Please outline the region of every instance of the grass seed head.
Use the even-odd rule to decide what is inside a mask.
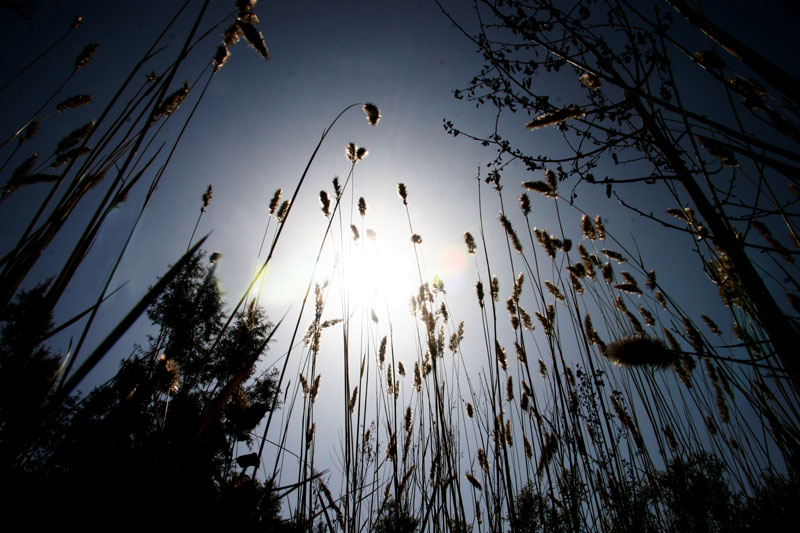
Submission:
[[[253,10],[258,0],[236,0],[236,6],[240,14],[248,13]]]
[[[356,144],[352,142],[347,144],[345,151],[347,161],[348,160],[355,163],[357,160],[356,156],[358,148]]]
[[[269,215],[271,216],[275,214],[281,199],[282,189],[278,188],[275,192],[269,204]]]
[[[639,334],[618,339],[607,346],[605,355],[614,365],[625,367],[648,366],[659,368],[666,368],[672,366],[678,355],[675,351],[669,349],[663,341],[657,338],[646,335]]]
[[[482,486],[480,482],[475,476],[470,473],[466,473],[465,475],[466,479],[470,482],[470,484],[478,490],[482,490]]]
[[[180,106],[188,94],[190,88],[188,82],[184,82],[183,86],[165,98],[156,109],[151,116],[151,122],[155,122],[162,117],[167,117],[173,114]]]
[[[264,40],[262,33],[256,28],[254,24],[247,22],[247,18],[240,18],[236,23],[241,29],[242,33],[250,46],[260,55],[265,59],[269,59],[269,52]]]
[[[580,118],[584,116],[584,114],[580,107],[576,105],[569,105],[569,106],[556,110],[556,111],[544,113],[533,119],[526,124],[526,129],[533,130],[552,125],[560,124],[569,119]]]
[[[224,45],[228,47],[232,46],[237,43],[240,39],[243,33],[241,27],[235,22],[227,28],[223,34],[223,41]]]
[[[597,234],[597,238],[601,240],[605,240],[605,229],[600,215],[597,215],[595,219],[595,226]]]
[[[376,126],[379,122],[381,118],[381,115],[377,106],[371,103],[365,103],[362,107],[366,115],[368,123],[372,126]]]
[[[288,214],[289,210],[290,204],[289,200],[283,201],[278,210],[276,216],[279,222],[283,222]]]
[[[522,193],[519,198],[520,206],[523,215],[527,217],[531,211],[531,204],[529,196],[525,193]]]
[[[99,46],[99,43],[92,43],[87,45],[76,58],[74,64],[75,70],[79,70],[84,69],[92,58]]]
[[[56,105],[56,110],[60,113],[81,107],[87,105],[93,101],[93,97],[90,95],[76,95],[68,98]]]
[[[582,74],[579,78],[580,83],[591,90],[594,91],[598,90],[602,84],[599,78],[596,76],[587,72]]]
[[[500,367],[505,371],[509,370],[508,369],[508,359],[506,356],[506,350],[500,342],[496,340],[494,344],[495,351],[497,355],[497,362],[500,363]]]
[[[218,47],[213,60],[213,72],[215,73],[219,71],[225,64],[230,57],[230,53],[227,46],[223,44]]]
[[[401,182],[402,183],[398,183],[397,187],[398,195],[400,196],[403,201],[403,205],[408,205],[407,198],[407,190],[405,184]]]
[[[522,183],[522,186],[526,189],[537,192],[549,197],[556,197],[557,193],[546,183],[542,181],[527,181]]]
[[[467,247],[468,254],[474,254],[476,249],[476,244],[474,238],[470,232],[464,232],[464,240]]]
[[[88,136],[94,127],[96,121],[92,121],[72,131],[60,140],[55,151],[58,153],[62,153],[67,151],[74,147]]]
[[[205,212],[206,208],[210,205],[210,202],[213,197],[213,188],[210,184],[202,196],[202,201],[201,212]]]
[[[327,219],[330,215],[330,203],[331,205],[330,199],[326,191],[321,190],[319,194],[321,209],[323,214]]]
[[[592,240],[596,239],[596,233],[594,225],[591,218],[587,215],[584,214],[581,218],[581,227],[582,233],[584,238]]]

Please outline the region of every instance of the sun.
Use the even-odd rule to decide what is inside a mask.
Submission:
[[[387,245],[377,238],[361,238],[347,246],[339,256],[338,275],[336,279],[340,284],[340,288],[346,292],[349,303],[371,308],[377,311],[385,308],[395,309],[401,306],[406,306],[409,298],[419,283],[419,278],[414,260],[409,260],[407,249]]]

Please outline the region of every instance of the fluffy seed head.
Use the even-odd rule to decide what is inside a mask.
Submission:
[[[247,22],[247,17],[238,19],[237,24],[240,28],[245,38],[253,49],[266,60],[269,59],[269,52],[264,40],[262,33],[251,23]]]
[[[223,44],[218,47],[213,60],[213,72],[215,73],[219,71],[225,64],[230,57],[230,53],[227,47]]]
[[[231,46],[237,43],[240,39],[242,35],[242,30],[240,26],[235,22],[224,31],[223,37],[223,42],[225,46]]]
[[[356,156],[358,148],[356,144],[350,141],[346,147],[345,152],[347,160],[354,162],[358,160]]]
[[[372,126],[376,126],[380,120],[381,115],[377,106],[371,103],[365,103],[362,107],[366,115],[368,123]]]
[[[675,361],[678,354],[668,348],[664,342],[657,338],[642,334],[620,338],[608,345],[605,354],[608,359],[617,366],[629,367],[640,366],[651,366],[662,369],[671,366]]]
[[[205,212],[206,208],[209,206],[210,202],[213,197],[213,188],[210,184],[204,193],[203,193],[202,197],[202,201],[201,212]]]
[[[468,253],[474,254],[476,249],[476,244],[474,238],[470,232],[465,232],[464,237],[465,243],[467,247]]]
[[[407,190],[405,184],[401,182],[402,183],[398,183],[397,189],[399,195],[403,201],[403,205],[408,205],[407,198]]]
[[[595,228],[590,217],[584,214],[581,218],[581,228],[583,237],[587,239],[594,240],[596,236]]]
[[[319,194],[321,209],[323,214],[326,218],[330,216],[330,199],[326,191],[322,190]]]
[[[519,198],[520,205],[523,215],[527,217],[531,211],[531,205],[529,196],[526,193],[522,193]]]
[[[481,490],[482,486],[479,480],[473,475],[469,473],[466,473],[465,476],[466,478],[470,483],[474,487],[479,490]]]
[[[61,153],[65,152],[75,146],[86,138],[92,130],[96,122],[92,121],[72,131],[60,140],[55,151]]]
[[[279,222],[283,222],[288,214],[290,205],[290,202],[286,199],[280,206],[277,213],[277,218]]]
[[[545,182],[541,181],[528,181],[521,184],[526,189],[541,193],[549,197],[556,197],[557,193]]]
[[[90,95],[75,95],[61,102],[56,106],[56,110],[60,113],[80,107],[88,104],[93,101],[93,97]]]
[[[175,112],[179,107],[188,94],[190,89],[188,82],[184,82],[183,86],[165,98],[156,109],[151,117],[151,121],[154,122],[160,118],[169,116]]]
[[[580,83],[588,88],[593,91],[599,89],[602,84],[599,78],[593,74],[587,73],[583,73],[579,78]]]
[[[595,219],[595,225],[597,233],[597,238],[601,240],[605,240],[605,229],[600,215],[597,215]]]
[[[279,204],[282,193],[282,189],[278,188],[275,192],[269,204],[269,214],[270,216],[274,215],[276,211]]]
[[[560,124],[569,119],[580,118],[584,116],[584,114],[580,107],[576,105],[571,105],[552,112],[544,113],[533,119],[526,124],[526,129],[533,130],[552,125]]]
[[[92,58],[96,51],[99,46],[99,43],[93,43],[86,46],[77,57],[75,60],[74,65],[75,70],[79,70],[84,69]]]
[[[251,12],[254,8],[258,0],[236,0],[236,6],[240,13],[241,14],[247,13]]]

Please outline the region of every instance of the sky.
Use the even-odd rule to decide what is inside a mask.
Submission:
[[[453,90],[466,86],[483,64],[473,45],[429,0],[389,2],[375,0],[271,2],[261,0],[255,9],[271,56],[266,62],[242,41],[232,48],[230,60],[214,78],[136,231],[111,287],[126,285],[107,303],[92,330],[84,356],[186,249],[207,185],[213,185],[214,196],[198,227],[197,236],[211,232],[204,249],[224,254],[218,270],[228,304],[236,302],[250,282],[267,218],[268,202],[277,187],[291,193],[323,131],[343,108],[357,102],[375,102],[383,115],[378,127],[369,126],[358,106],[343,116],[325,140],[309,172],[264,283],[262,301],[273,320],[288,312],[286,324],[294,324],[326,223],[319,209],[318,194],[322,188],[332,193],[331,178],[345,178],[349,169],[343,150],[349,141],[368,148],[369,156],[355,166],[355,199],[363,195],[369,207],[365,225],[377,232],[374,268],[380,290],[391,297],[392,309],[370,304],[384,321],[390,318],[398,328],[411,327],[406,305],[418,282],[410,233],[421,234],[425,282],[438,275],[444,280],[453,317],[478,328],[477,307],[474,297],[475,269],[463,246],[463,232],[479,233],[476,172],[494,157],[494,150],[445,132],[441,121],[450,119],[460,130],[488,134],[494,125],[494,113],[453,98]],[[0,133],[12,132],[70,71],[73,58],[89,41],[102,44],[90,65],[76,76],[62,94],[92,93],[97,103],[67,114],[50,117],[40,135],[52,145],[73,127],[93,118],[127,73],[126,69],[142,55],[166,19],[182,5],[177,0],[68,2],[41,0],[30,22],[0,11],[0,42],[7,53],[0,55],[0,82],[38,54],[80,14],[85,20],[56,50],[0,96]],[[592,215],[602,214],[608,230],[659,268],[659,282],[698,306],[717,295],[698,267],[696,257],[677,252],[683,239],[622,209],[599,191],[581,193],[577,202]],[[131,226],[145,184],[108,221],[55,313],[57,325],[93,303]],[[0,252],[8,251],[32,207],[46,192],[46,186],[30,186],[0,205]],[[109,377],[136,343],[146,344],[147,322],[140,319],[81,389]],[[213,36],[179,74],[175,83],[192,82],[205,67],[220,39]],[[524,132],[525,116],[519,116],[519,132],[512,136],[538,154],[558,150],[555,137]],[[505,203],[515,209],[521,181],[541,179],[511,165],[503,176]],[[66,251],[56,242],[42,257],[25,286],[50,276]],[[484,218],[493,235],[501,235],[496,197],[483,185]],[[441,3],[468,28],[475,27],[471,2],[449,0]],[[551,206],[534,197],[534,225],[553,229],[557,224]],[[292,327],[283,326],[268,358],[286,352]],[[222,20],[234,2],[218,0],[210,4],[208,20]],[[52,341],[63,354],[81,331],[73,327]],[[405,209],[396,192],[397,182],[407,184],[411,230]],[[335,258],[327,251],[315,280],[322,283]],[[569,211],[564,218],[574,236],[578,232],[579,215]],[[182,26],[166,37],[171,50],[183,35]],[[506,293],[512,283],[508,272],[498,273]],[[65,236],[76,232],[77,223],[65,228]],[[758,25],[754,38],[770,29]],[[652,201],[643,191],[638,199]],[[372,276],[366,268],[359,277]]]
[[[324,222],[317,208],[317,194],[337,173],[344,178],[348,169],[343,147],[351,141],[370,149],[370,156],[358,166],[358,194],[367,198],[378,234],[402,230],[391,221],[404,212],[394,190],[398,181],[408,184],[419,228],[434,228],[451,245],[460,245],[463,229],[440,216],[441,200],[475,210],[473,178],[481,159],[474,143],[451,143],[440,124],[444,117],[458,119],[469,110],[455,109],[452,88],[471,76],[479,64],[470,43],[461,38],[431,1],[406,5],[358,1],[343,8],[325,3],[262,3],[255,9],[272,58],[265,62],[243,42],[233,47],[230,60],[214,80],[136,233],[116,280],[127,283],[117,296],[120,309],[128,308],[185,248],[201,205],[200,197],[210,183],[215,196],[197,231],[199,236],[213,230],[205,248],[222,252],[225,258],[219,269],[229,301],[237,299],[248,283],[266,221],[267,205],[276,187],[292,190],[323,130],[342,109],[351,103],[374,101],[384,116],[378,128],[370,128],[359,108],[342,117],[315,161],[293,216],[300,220],[288,227],[283,245],[299,256],[282,270],[276,265],[275,278],[291,277],[296,286],[304,286],[310,272],[298,269],[318,245]],[[131,64],[147,49],[161,22],[180,7],[180,2],[89,2],[85,3],[41,2],[31,22],[5,17],[13,26],[2,34],[9,44],[56,37],[77,13],[84,17],[83,25],[52,55],[52,60],[31,71],[27,77],[43,83],[17,83],[2,101],[4,130],[8,130],[29,112],[19,101],[35,102],[53,88],[48,74],[69,72],[72,58],[90,41],[102,44],[91,64],[69,87],[78,92],[92,94],[99,103],[109,96],[126,74],[117,64]],[[88,263],[73,284],[68,301],[88,303],[99,275],[110,270],[115,254],[108,253],[130,226],[132,214],[121,209],[97,240]],[[23,191],[4,207],[2,224],[11,236],[27,206],[42,194],[43,187]],[[80,120],[94,118],[97,111],[88,106],[71,117],[54,117],[54,140]],[[10,72],[36,55],[40,48],[26,46],[13,56],[3,70]],[[57,249],[46,251],[39,277],[52,267]],[[221,17],[228,6],[213,2],[209,11]],[[177,76],[194,77],[199,68],[195,63]],[[293,294],[280,303],[287,306],[295,298]],[[219,40],[211,39],[211,54]],[[436,243],[430,229],[425,236]],[[108,325],[98,324],[98,335]]]

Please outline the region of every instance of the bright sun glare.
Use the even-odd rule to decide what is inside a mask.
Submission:
[[[418,277],[414,263],[408,260],[406,249],[403,253],[393,248],[381,247],[379,242],[367,241],[357,242],[339,255],[337,267],[332,282],[339,283],[339,288],[346,293],[351,304],[372,308],[378,313],[388,305],[391,308],[407,304],[409,296],[413,293],[418,282]]]

